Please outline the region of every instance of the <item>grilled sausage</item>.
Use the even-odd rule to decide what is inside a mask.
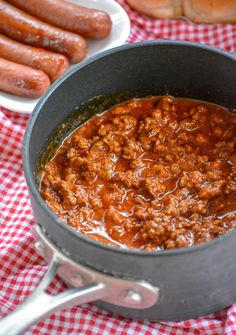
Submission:
[[[43,48],[52,51],[61,53],[67,56],[72,63],[76,63],[82,60],[86,56],[87,46],[85,39],[82,37],[73,33],[65,31],[59,28],[54,27],[31,16],[4,1],[0,0],[0,32],[14,39],[30,45]]]
[[[34,69],[27,66],[8,61],[3,58],[0,58],[0,90],[13,94],[20,96],[31,98],[38,98],[44,94],[47,90],[50,85],[50,81],[47,75],[43,72],[39,70]]]
[[[66,57],[60,54],[59,54],[44,50],[40,48],[36,48],[17,42],[6,37],[0,34],[0,56],[10,61],[32,67],[36,69],[41,70],[47,74],[52,82],[54,81],[68,69],[69,63]]]
[[[84,7],[62,0],[33,0],[29,1],[21,0],[8,0],[10,3],[28,13],[42,20],[51,24],[59,27],[73,32],[81,35],[87,38],[99,39],[108,36],[111,30],[112,23],[110,18],[108,14],[102,11],[97,10]]]

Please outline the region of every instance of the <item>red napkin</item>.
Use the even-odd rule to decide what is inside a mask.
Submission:
[[[28,116],[11,112],[0,107],[0,318],[8,314],[34,290],[48,267],[43,260],[36,252],[34,248],[31,230],[34,220],[32,216],[28,193],[24,178],[21,160],[22,137],[28,120]],[[189,321],[163,323],[133,320],[129,320],[122,317],[117,317],[90,304],[60,311],[28,330],[25,334],[52,335],[73,335],[77,334],[84,335],[135,335],[139,334],[146,335],[156,334],[171,335],[209,335],[224,334],[231,335],[236,334],[236,304],[225,310],[216,314]],[[194,24],[187,21],[169,20],[154,20],[138,14],[134,11],[122,0],[117,1],[124,7],[130,16],[132,28],[128,42],[133,42],[146,40],[173,39],[199,42],[211,45],[236,53],[236,25],[225,24],[221,25]],[[67,287],[59,278],[55,278],[48,291],[55,295]]]

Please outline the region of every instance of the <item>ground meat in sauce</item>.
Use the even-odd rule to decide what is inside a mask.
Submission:
[[[225,108],[215,105],[187,99],[176,99],[166,96],[141,99],[133,99],[123,104],[116,106],[99,116],[95,116],[71,134],[63,143],[52,160],[47,163],[42,174],[41,193],[50,208],[63,220],[79,232],[109,245],[150,250],[169,249],[187,247],[211,240],[232,230],[236,225],[236,154],[235,150],[236,116]]]

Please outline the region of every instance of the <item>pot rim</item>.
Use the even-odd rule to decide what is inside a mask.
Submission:
[[[236,235],[236,229],[224,235],[213,240],[196,245],[190,247],[166,250],[144,251],[146,250],[113,247],[102,243],[94,239],[80,233],[58,218],[54,212],[49,208],[41,196],[32,172],[29,166],[30,157],[29,148],[30,140],[34,124],[43,106],[48,99],[60,85],[72,75],[92,63],[106,57],[124,50],[140,48],[148,46],[178,46],[205,50],[215,54],[217,54],[229,59],[236,61],[236,56],[233,54],[214,47],[198,43],[170,40],[161,40],[157,41],[149,41],[127,44],[104,51],[85,60],[75,66],[52,85],[44,96],[38,102],[32,113],[26,130],[24,136],[22,149],[23,161],[23,166],[28,188],[32,193],[41,209],[46,212],[48,216],[58,224],[70,234],[76,236],[76,238],[108,252],[114,252],[120,254],[127,254],[135,256],[175,256],[182,254],[197,252],[203,249],[217,245],[233,235]]]

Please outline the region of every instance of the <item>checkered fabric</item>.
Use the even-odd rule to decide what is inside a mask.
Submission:
[[[7,315],[32,292],[39,282],[48,267],[34,249],[31,228],[34,222],[32,215],[21,162],[21,153],[22,139],[28,120],[28,116],[11,112],[0,107],[0,257],[0,317]],[[156,334],[171,335],[231,335],[236,334],[236,304],[221,312],[194,320],[179,322],[161,323],[126,319],[122,317],[117,317],[90,304],[80,306],[58,312],[30,329],[24,334],[51,335],[111,335],[135,335],[139,334],[146,335]],[[131,19],[132,29],[128,42],[158,39],[172,39],[194,41],[212,45],[236,53],[236,25],[225,24],[221,25],[194,24],[186,21],[154,20],[138,14],[134,11],[122,0],[118,0],[128,13]],[[59,278],[55,278],[49,289],[50,293],[57,294],[67,287]]]

